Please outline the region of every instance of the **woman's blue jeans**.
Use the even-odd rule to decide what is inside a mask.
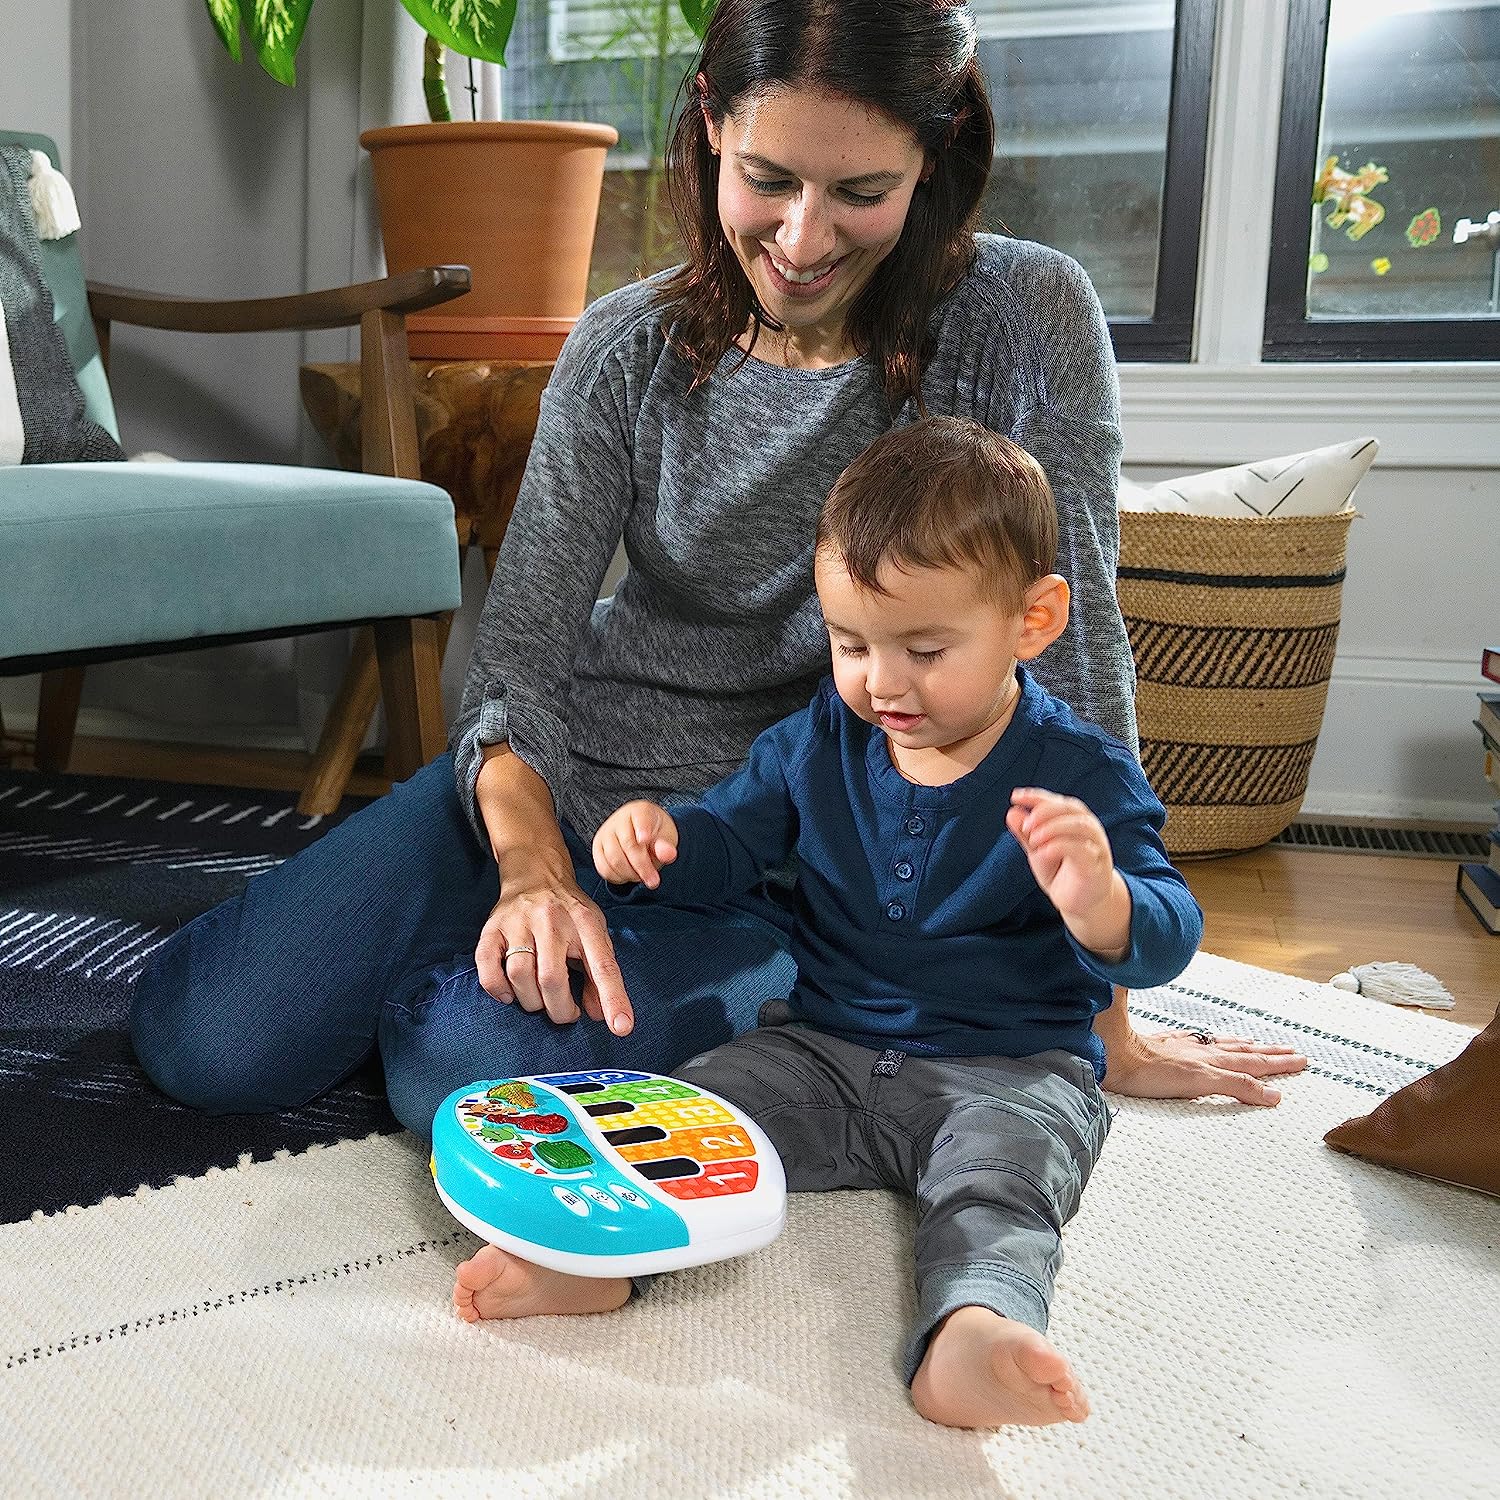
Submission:
[[[566,1026],[493,999],[478,983],[472,951],[499,893],[491,852],[479,845],[459,803],[450,756],[445,755],[279,867],[250,880],[244,892],[192,921],[159,950],[135,989],[131,1021],[136,1056],[157,1087],[185,1104],[215,1113],[273,1111],[302,1106],[346,1077],[379,1048],[393,1111],[410,1130],[427,1139],[436,1107],[451,1091],[474,1080],[603,1066],[663,1072],[753,1026],[763,1003],[788,995],[793,981],[785,908],[762,892],[725,907],[686,908],[619,903],[593,872],[587,849],[566,829],[581,887],[603,907],[635,1016],[635,1029],[622,1039],[587,1018]]]

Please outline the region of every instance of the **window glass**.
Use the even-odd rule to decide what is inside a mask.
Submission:
[[[1500,4],[1479,0],[1331,0],[1322,124],[1312,175],[1313,225],[1308,266],[1307,311],[1310,319],[1476,318],[1496,315],[1500,284]]]
[[[1075,257],[1090,273],[1107,313],[1114,318],[1150,318],[1154,306],[1173,61],[1174,5],[1117,0],[1083,4],[1041,0],[1018,6],[1002,0],[981,0],[974,7],[980,35],[979,53],[996,117],[996,161],[983,203],[986,226],[1051,245]]]

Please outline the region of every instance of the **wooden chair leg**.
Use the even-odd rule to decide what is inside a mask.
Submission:
[[[446,658],[446,651],[456,613],[451,611],[437,617],[439,628],[438,637],[439,666]],[[393,783],[403,779],[403,773],[398,773],[395,767],[392,742],[388,732],[384,764],[385,774]],[[467,543],[460,539],[458,549],[460,578],[463,571],[468,550]]]
[[[35,742],[35,763],[38,769],[51,772],[65,771],[72,749],[85,671],[84,667],[67,667],[42,673]]]
[[[298,803],[298,811],[304,815],[329,814],[336,810],[345,792],[382,693],[381,668],[377,662],[374,632],[367,627],[360,629],[338,693],[331,706]],[[437,713],[441,743],[415,765],[404,770],[394,731],[389,728],[390,709],[387,695],[388,743],[385,768],[393,781],[403,779],[442,750],[445,737],[439,680]],[[445,614],[436,620],[439,668],[452,626],[453,614]]]
[[[434,616],[376,622],[374,629],[380,675],[387,716],[388,756],[393,780],[404,780],[441,753],[447,743],[441,692],[441,638],[444,623]]]
[[[298,811],[304,815],[329,814],[336,810],[344,794],[381,694],[373,631],[367,626],[358,631],[339,691],[327,715],[298,805]]]

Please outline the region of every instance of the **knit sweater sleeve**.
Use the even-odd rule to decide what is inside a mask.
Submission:
[[[537,428],[517,500],[478,625],[459,716],[450,735],[460,799],[482,844],[487,840],[475,801],[475,785],[486,747],[503,741],[543,778],[560,810],[568,778],[570,738],[567,709],[575,658],[604,577],[622,534],[633,491],[624,417],[608,381],[599,378],[583,388],[572,376],[565,356],[543,394]]]

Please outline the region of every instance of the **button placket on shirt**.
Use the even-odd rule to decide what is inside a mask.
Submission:
[[[909,812],[900,825],[902,836],[898,843],[890,870],[891,876],[903,885],[911,884],[912,890],[895,893],[885,906],[885,916],[892,922],[901,922],[910,915],[916,893],[915,888],[922,851],[920,847],[906,847],[912,841],[919,840],[928,832],[929,822],[921,813]]]

